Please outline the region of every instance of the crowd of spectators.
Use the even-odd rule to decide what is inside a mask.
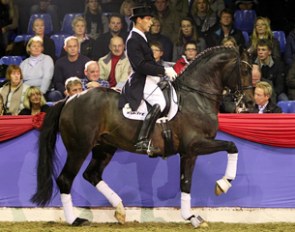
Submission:
[[[23,102],[26,90],[30,86],[37,87],[47,101],[57,101],[70,94],[66,86],[67,79],[75,77],[81,80],[82,89],[87,89],[88,85],[111,87],[120,90],[123,86],[132,70],[125,51],[125,42],[132,27],[132,23],[129,18],[132,12],[132,8],[143,4],[151,6],[154,12],[153,24],[147,36],[155,58],[159,64],[166,66],[174,66],[179,74],[196,55],[209,47],[221,45],[237,47],[239,49],[247,49],[252,55],[254,63],[258,64],[263,80],[269,83],[273,89],[272,103],[282,100],[295,100],[294,88],[295,74],[295,16],[291,9],[295,9],[295,1],[255,0],[100,0],[65,0],[61,1],[53,0],[0,0],[0,57],[7,55],[17,55],[23,57],[23,62],[19,66],[12,66],[13,71],[1,85],[2,103],[4,104],[3,113],[17,114],[24,109]],[[234,13],[241,10],[253,10],[257,15],[252,32],[248,33],[249,41],[245,40],[244,32],[235,26]],[[80,13],[71,22],[73,34],[69,34],[64,43],[60,55],[56,55],[56,43],[49,37],[53,34],[61,34],[63,19],[68,13]],[[28,41],[14,42],[16,35],[28,34],[29,16],[38,13],[48,13],[51,17],[53,29],[51,34],[46,34],[44,18],[35,19],[31,28],[33,33]],[[283,31],[287,39],[284,52],[281,48],[279,41],[273,36],[273,31]],[[17,97],[17,106],[10,102]],[[17,79],[18,83],[13,82]]]

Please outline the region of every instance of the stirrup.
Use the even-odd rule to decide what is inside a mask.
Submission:
[[[140,141],[135,144],[136,150],[136,152],[142,153],[140,152],[146,152],[151,158],[156,150],[157,151],[159,150],[151,145],[151,140],[149,140],[149,141],[145,139]]]

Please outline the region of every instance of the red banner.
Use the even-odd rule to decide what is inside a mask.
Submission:
[[[295,148],[295,114],[219,114],[219,130],[240,138],[251,141],[267,145],[280,147]],[[16,137],[26,132],[35,128],[40,128],[45,114],[41,113],[34,116],[0,116],[0,142]]]

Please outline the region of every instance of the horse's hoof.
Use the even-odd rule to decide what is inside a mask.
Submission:
[[[194,228],[208,228],[209,226],[207,222],[200,216],[197,216],[197,217],[193,215],[190,219],[191,223],[192,224]]]
[[[87,219],[79,218],[80,217],[76,218],[74,222],[73,221],[72,226],[86,226],[90,225],[90,223]]]
[[[115,213],[114,215],[117,220],[119,223],[120,224],[125,224],[126,219],[126,215],[124,207],[121,201],[116,208]]]
[[[216,180],[215,190],[215,194],[218,196],[222,194],[223,193],[227,193],[227,192],[232,185],[231,184],[224,176],[223,178],[217,181]]]

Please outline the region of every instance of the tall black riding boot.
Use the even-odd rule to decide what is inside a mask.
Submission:
[[[138,136],[138,141],[135,146],[136,146],[136,151],[139,152],[146,152],[148,149],[152,152],[156,150],[156,149],[150,146],[149,148],[149,139],[151,132],[152,132],[155,125],[156,121],[159,117],[161,115],[161,111],[160,106],[159,104],[154,104],[151,109],[148,113],[144,121]]]

